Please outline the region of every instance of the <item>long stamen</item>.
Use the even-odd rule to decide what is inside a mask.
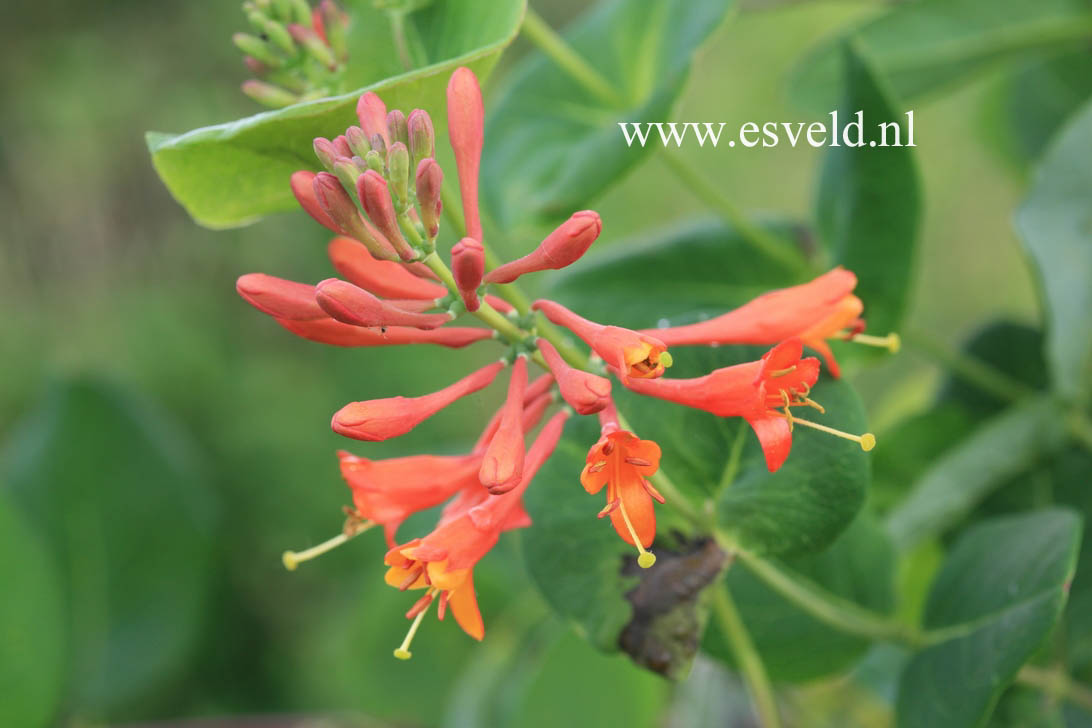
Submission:
[[[849,335],[848,340],[856,343],[888,349],[893,354],[898,352],[901,347],[901,337],[896,333],[892,332],[887,335],[882,337],[864,334],[862,333]]]
[[[871,433],[866,433],[859,435],[844,432],[821,424],[798,418],[789,413],[788,417],[791,424],[801,424],[826,433],[834,435],[841,438],[853,441],[858,443],[865,452],[870,451],[875,447],[876,441],[875,436]]]
[[[411,658],[412,654],[409,649],[413,639],[431,604],[431,599],[421,611],[417,614],[404,639],[401,645],[393,651],[394,657],[403,660],[407,660]]]
[[[793,365],[787,368],[770,372],[769,375],[771,378],[775,378],[780,377],[793,372],[797,369],[797,365]]]
[[[297,552],[289,550],[282,553],[282,561],[286,569],[290,571],[295,570],[299,564],[317,557],[343,544],[376,525],[374,521],[365,521],[348,531],[344,531],[322,543],[303,551]]]
[[[632,538],[635,545],[639,552],[638,563],[641,568],[649,568],[656,562],[656,556],[644,548],[628,516],[623,500],[619,497],[618,502],[620,511],[624,522]]]

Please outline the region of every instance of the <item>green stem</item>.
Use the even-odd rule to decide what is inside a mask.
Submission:
[[[743,241],[762,254],[781,263],[793,271],[807,277],[811,277],[817,272],[805,259],[784,241],[751,222],[735,205],[732,201],[718,190],[688,161],[679,152],[665,149],[660,157],[680,180],[700,199],[711,207],[741,235]]]
[[[497,331],[513,344],[523,342],[529,335],[521,329],[486,302],[482,301],[480,307],[472,314]],[[436,252],[432,252],[421,261],[432,270],[452,293],[457,293],[458,289],[452,273]]]
[[[1092,688],[1076,682],[1061,669],[1045,669],[1029,665],[1025,665],[1018,674],[1016,679],[1018,683],[1037,688],[1055,698],[1061,698],[1092,712]]]
[[[1067,425],[1070,433],[1075,440],[1085,449],[1092,453],[1092,421],[1086,413],[1078,408],[1072,411],[1067,419]]]
[[[756,709],[762,728],[779,728],[780,721],[774,692],[763,663],[750,637],[727,588],[726,584],[722,581],[713,592],[713,607],[717,622],[727,640],[736,663],[747,685]]]
[[[923,645],[926,641],[925,635],[912,626],[870,611],[787,572],[775,564],[729,543],[729,547],[744,566],[769,587],[819,620],[842,631],[876,640],[883,640],[914,646]],[[722,541],[722,535],[718,533],[718,541]]]
[[[522,27],[523,34],[575,81],[607,105],[620,108],[626,105],[625,101],[602,75],[580,55],[532,9],[528,6]]]
[[[908,344],[931,358],[962,379],[984,391],[1006,401],[1016,401],[1035,392],[1028,386],[975,357],[947,346],[932,336],[920,330],[911,328],[903,331],[903,338]]]
[[[392,12],[389,14],[391,25],[393,38],[400,63],[407,72],[413,70],[413,63],[410,55],[406,37],[405,16],[403,12]]]

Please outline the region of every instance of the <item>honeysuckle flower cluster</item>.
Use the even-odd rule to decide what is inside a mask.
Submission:
[[[242,7],[255,33],[235,33],[233,43],[245,53],[244,61],[248,69],[259,78],[245,81],[241,87],[244,93],[259,103],[274,108],[280,108],[304,101],[323,98],[338,92],[348,56],[347,43],[348,17],[333,0],[323,0],[312,10],[306,0],[247,0]]]
[[[790,454],[794,424],[809,426],[856,442],[866,451],[874,445],[873,435],[845,433],[796,416],[795,407],[824,408],[809,397],[820,373],[819,359],[803,356],[804,344],[818,351],[835,377],[839,373],[827,341],[834,338],[891,346],[892,340],[864,336],[861,301],[852,294],[857,279],[839,267],[807,284],[766,294],[738,309],[699,324],[640,332],[584,318],[555,301],[541,299],[529,306],[509,285],[524,275],[574,264],[598,237],[603,224],[595,211],[577,211],[523,258],[489,267],[477,201],[484,112],[479,82],[468,68],[459,68],[450,78],[447,93],[449,138],[455,157],[466,235],[452,246],[447,262],[436,247],[443,204],[443,171],[435,159],[434,125],[425,110],[389,111],[374,92],[362,95],[356,108],[360,124],[331,139],[314,139],[314,150],[325,171],[293,173],[289,185],[303,209],[335,234],[327,250],[338,277],[307,285],[257,273],[241,276],[236,287],[244,299],[299,337],[336,346],[363,347],[415,344],[462,347],[489,340],[504,346],[503,356],[434,392],[350,402],[332,415],[332,430],[350,439],[374,443],[403,435],[457,400],[491,386],[499,378],[507,384],[506,397],[469,452],[374,459],[341,451],[337,458],[353,499],[341,534],[309,550],[283,554],[289,570],[377,525],[386,536],[386,583],[400,590],[424,592],[405,614],[413,622],[395,657],[410,658],[410,643],[433,603],[441,620],[449,609],[466,634],[482,640],[485,630],[474,592],[473,571],[504,531],[532,526],[522,497],[560,439],[567,417],[597,415],[602,437],[590,446],[585,467],[568,481],[535,486],[564,489],[580,483],[592,495],[606,489],[606,504],[599,512],[636,551],[641,568],[655,564],[656,503],[666,503],[655,483],[661,459],[661,447],[629,430],[612,397],[612,376],[632,392],[747,421],[756,433],[770,471],[776,471]],[[719,369],[693,380],[664,377],[672,362],[669,345],[764,344],[772,346],[759,360]],[[411,514],[443,505],[433,532],[403,541],[398,529]],[[594,356],[582,352],[562,331],[583,342]],[[589,528],[594,528],[595,507],[589,506]],[[478,326],[454,321],[475,318]],[[532,379],[531,365],[542,371]]]

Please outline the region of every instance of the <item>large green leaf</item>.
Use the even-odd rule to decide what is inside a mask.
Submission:
[[[1092,146],[1088,141],[1092,136],[1092,103],[1087,103],[1056,137],[1037,171],[1030,194],[1019,210],[1016,220],[1017,227],[1039,271],[1047,315],[1047,358],[1056,390],[1068,397],[1086,395],[1092,385]]]
[[[905,500],[888,515],[887,526],[897,546],[905,549],[953,525],[993,490],[1011,478],[1024,472],[1043,456],[1059,450],[1065,442],[1065,431],[1058,415],[1056,402],[1045,396],[1036,396],[1015,405],[989,420],[937,460],[923,475]]]
[[[357,98],[367,89],[379,93],[389,108],[424,108],[431,113],[441,134],[445,117],[443,98],[448,76],[457,66],[468,66],[481,76],[488,74],[502,51],[516,36],[525,8],[525,0],[450,0],[437,2],[411,16],[432,64],[417,70],[377,81],[350,93],[318,101],[305,103],[180,135],[149,132],[147,140],[155,168],[173,195],[200,224],[216,229],[248,224],[267,214],[290,209],[296,205],[288,184],[292,171],[318,168],[311,146],[315,136],[335,136],[354,123]]]
[[[782,266],[753,252],[734,229],[719,221],[701,220],[680,226],[676,224],[637,239],[620,241],[601,253],[594,253],[555,276],[551,294],[582,315],[595,319],[637,328],[653,327],[666,320],[718,315],[773,289],[797,283]],[[768,225],[771,230],[787,236],[800,229],[787,223]],[[634,281],[641,281],[638,290]]]
[[[813,551],[826,547],[851,523],[863,503],[870,479],[869,459],[858,445],[799,425],[795,430],[791,455],[777,472],[769,473],[755,435],[742,419],[723,419],[699,410],[619,391],[615,396],[619,407],[639,436],[657,441],[663,450],[662,465],[680,490],[694,500],[715,499],[719,526],[750,551],[767,554]],[[826,407],[828,413],[812,418],[826,425],[857,434],[868,429],[861,402],[847,383],[823,378],[813,390],[811,397]],[[702,376],[713,369],[759,358],[764,350],[751,347],[679,348],[670,377]]]
[[[53,724],[65,680],[66,632],[65,617],[56,568],[40,540],[10,502],[6,494],[0,492],[0,570],[4,575],[6,597],[0,601],[0,680],[5,696],[0,702],[0,726],[41,726]]]
[[[546,220],[561,219],[582,208],[660,144],[655,135],[646,146],[627,146],[618,123],[670,120],[670,112],[684,85],[693,53],[720,24],[731,4],[730,0],[695,2],[688,0],[611,0],[599,4],[565,33],[566,41],[615,89],[617,100],[598,98],[542,54],[532,54],[512,72],[506,90],[492,110],[487,123],[487,145],[483,162],[484,198],[496,219],[505,226],[535,218]]]
[[[1073,577],[1081,535],[1081,520],[1074,512],[1058,509],[998,519],[974,527],[959,540],[934,583],[925,612],[924,626],[940,639],[914,656],[902,675],[897,703],[897,725],[904,728],[943,726],[957,728],[982,725],[1008,683],[1051,631],[1064,605],[1068,583]]]
[[[741,564],[734,565],[725,576],[727,586],[771,678],[780,681],[805,681],[844,669],[867,650],[869,641],[840,632],[815,619],[770,589]],[[821,552],[788,559],[782,566],[800,579],[805,579],[840,597],[881,613],[889,612],[893,605],[894,551],[884,531],[869,516],[861,516],[829,547]],[[721,659],[733,663],[730,649],[713,620],[702,648]]]
[[[904,310],[913,269],[915,247],[921,212],[921,196],[919,176],[912,149],[908,146],[891,146],[897,140],[904,145],[912,140],[912,125],[896,108],[894,102],[865,61],[847,46],[846,53],[846,92],[838,108],[842,125],[852,121],[855,113],[862,112],[864,122],[859,147],[846,146],[844,133],[841,145],[827,149],[817,194],[817,220],[820,233],[836,260],[859,275],[857,294],[865,303],[869,326],[879,333],[897,328]],[[880,124],[897,123],[897,128],[881,133]]]
[[[9,492],[54,551],[66,600],[69,606],[71,708],[84,716],[116,716],[127,702],[138,699],[177,675],[200,635],[210,580],[214,503],[186,438],[155,410],[114,388],[89,379],[57,383],[7,446],[3,463]]]
[[[996,0],[990,3],[979,0],[926,0],[892,5],[891,9],[834,39],[826,40],[799,60],[791,80],[792,96],[817,113],[830,110],[842,78],[842,57],[838,47],[851,35],[880,75],[888,79],[900,98],[909,99],[955,84],[1006,59],[1022,57],[1038,51],[1055,51],[1066,45],[1077,47],[1092,34],[1092,14],[1083,0]]]

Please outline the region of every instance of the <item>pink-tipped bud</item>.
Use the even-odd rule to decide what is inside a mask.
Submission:
[[[442,285],[419,278],[400,263],[376,259],[362,243],[347,237],[336,237],[328,244],[328,255],[335,268],[344,279],[380,297],[392,299],[419,299],[431,301],[445,296],[448,290]]]
[[[260,311],[276,318],[298,321],[305,321],[326,318],[327,314],[320,308],[315,298],[315,286],[291,281],[259,273],[242,275],[237,281],[237,292],[249,303]]]
[[[345,135],[340,135],[331,140],[338,158],[351,158],[354,154]]]
[[[439,221],[442,210],[442,193],[443,171],[434,158],[425,158],[418,164],[415,177],[417,197],[421,212],[421,219],[429,238],[435,238],[439,229]]]
[[[609,379],[574,368],[567,364],[553,345],[545,339],[539,339],[537,344],[544,357],[551,372],[556,379],[563,399],[577,412],[583,416],[603,411],[611,401],[611,383]]]
[[[244,57],[244,63],[251,72],[257,75],[262,75],[266,73],[270,70],[269,66],[252,56],[248,55]]]
[[[313,190],[319,206],[334,223],[339,228],[352,236],[367,242],[364,238],[367,234],[355,204],[349,196],[338,177],[330,173],[320,172],[313,178]]]
[[[389,145],[390,139],[386,121],[387,113],[386,107],[382,100],[373,92],[367,92],[361,96],[358,102],[356,112],[362,128],[369,140],[378,135],[383,138],[385,145]]]
[[[454,348],[461,348],[476,342],[492,338],[493,332],[487,328],[453,327],[425,330],[410,327],[392,326],[384,329],[366,328],[343,323],[328,317],[307,321],[296,321],[284,319],[275,319],[283,328],[302,338],[319,343],[343,347],[370,347],[415,344],[431,344]]]
[[[338,159],[344,155],[340,155],[332,141],[322,137],[318,137],[313,140],[313,148],[316,156],[327,171],[333,171],[333,166]]]
[[[460,295],[468,311],[475,312],[480,306],[480,300],[477,293],[477,289],[481,284],[484,271],[484,249],[481,243],[467,236],[457,243],[451,250],[452,272]]]
[[[348,282],[337,279],[328,279],[319,283],[315,289],[314,299],[325,314],[341,322],[364,327],[377,327],[401,325],[424,329],[438,328],[452,319],[447,313],[430,314],[409,312],[399,308]]]
[[[396,109],[389,112],[386,117],[386,121],[391,143],[400,142],[408,147],[409,140],[407,120],[405,114],[400,110]]]
[[[522,425],[524,395],[527,383],[527,361],[525,356],[518,356],[513,366],[508,392],[501,419],[496,432],[485,452],[479,474],[480,481],[493,495],[505,493],[519,484],[522,473],[525,453],[524,432]]]
[[[478,202],[478,185],[480,162],[483,144],[484,108],[480,86],[477,78],[469,68],[459,67],[451,76],[447,89],[447,106],[450,142],[455,154],[461,195],[466,223],[467,235],[481,241],[482,232]]]
[[[600,216],[595,211],[585,210],[574,214],[546,237],[536,250],[524,257],[500,266],[489,273],[484,280],[490,283],[508,283],[527,273],[550,269],[561,269],[578,260],[598,237],[602,227]]]
[[[242,92],[253,100],[270,108],[281,108],[295,104],[300,100],[298,96],[278,86],[262,81],[252,79],[242,82],[241,87]]]
[[[381,441],[405,434],[425,420],[462,397],[482,389],[489,385],[504,366],[503,362],[495,362],[432,394],[411,398],[401,396],[354,403],[345,406],[333,416],[331,425],[334,431],[344,436],[365,441]]]
[[[408,145],[414,161],[419,162],[426,158],[435,157],[435,133],[431,118],[427,112],[421,109],[415,109],[410,113],[407,124],[409,140]]]
[[[350,126],[346,131],[345,136],[349,146],[354,156],[365,157],[371,149],[370,144],[364,131],[359,126]]]
[[[358,195],[365,211],[372,222],[384,236],[401,258],[407,262],[417,259],[417,254],[403,236],[398,224],[393,204],[387,183],[379,173],[369,169],[359,177],[357,184]]]
[[[318,222],[335,233],[341,235],[347,234],[327,214],[319,203],[314,190],[314,181],[316,174],[308,170],[301,170],[291,174],[290,185],[293,193],[302,208]]]

